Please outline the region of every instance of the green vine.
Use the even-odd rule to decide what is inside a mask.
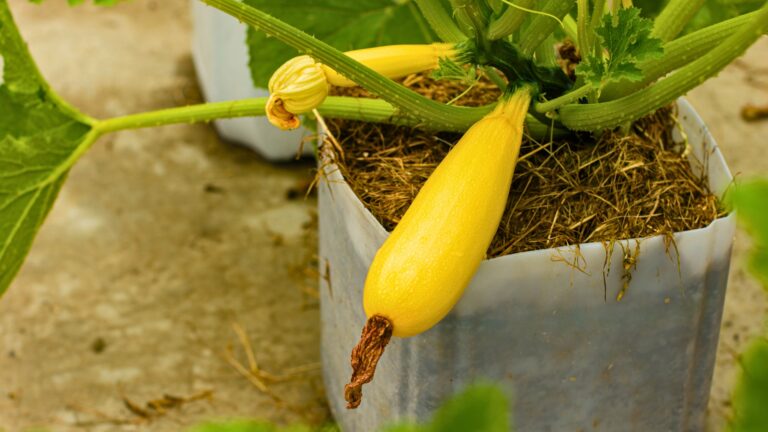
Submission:
[[[658,38],[665,42],[670,41],[678,35],[704,4],[705,0],[670,0],[656,19],[653,32],[653,36]]]
[[[560,121],[570,130],[597,131],[614,128],[658,109],[672,102],[678,97],[697,86],[705,80],[713,76],[740,55],[768,30],[768,2],[758,12],[753,15],[751,21],[725,40],[718,46],[680,69],[673,75],[632,94],[613,101],[590,104],[572,104],[563,106],[560,110]]]
[[[208,122],[216,119],[260,116],[264,116],[268,97],[203,104],[161,110],[124,116],[100,121],[94,125],[94,130],[101,134],[122,130],[162,126],[171,124]],[[342,97],[335,97],[331,96],[317,109],[320,114],[330,117],[393,124],[415,126],[419,124],[417,119],[401,115],[395,107],[385,101],[377,99]]]
[[[459,28],[445,9],[439,0],[415,0],[424,17],[440,39],[446,42],[460,42],[468,38]]]
[[[501,16],[490,24],[488,34],[489,39],[496,40],[503,38],[510,35],[519,29],[526,17],[528,13],[525,9],[532,9],[535,5],[535,0],[517,0],[512,2],[517,7],[509,6]]]
[[[531,22],[522,35],[518,44],[524,55],[531,56],[538,46],[545,41],[548,36],[561,24],[561,20],[573,7],[573,0],[549,0],[542,12],[558,18],[558,20],[553,19],[553,17],[544,15],[537,15]]]

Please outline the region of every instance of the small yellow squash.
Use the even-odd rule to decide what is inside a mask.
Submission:
[[[524,122],[531,98],[530,89],[524,87],[500,101],[496,109],[471,127],[436,169],[424,185],[402,219],[377,253],[370,268],[365,282],[363,303],[368,319],[359,342],[351,353],[352,377],[344,392],[349,408],[356,408],[362,400],[362,386],[372,380],[377,363],[391,337],[410,337],[428,330],[445,317],[458,301],[477,270],[496,232],[504,210],[522,141]]]
[[[494,111],[471,127],[436,169],[424,185],[400,222],[377,253],[367,276],[364,292],[364,306],[367,316],[379,315],[391,320],[394,337],[408,337],[424,332],[439,322],[454,306],[477,270],[498,228],[504,209],[521,143],[524,120],[530,100],[529,92],[525,89],[519,91],[506,101],[502,101]]]

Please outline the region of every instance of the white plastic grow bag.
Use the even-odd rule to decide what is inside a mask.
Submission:
[[[192,0],[193,36],[193,57],[198,77],[205,99],[210,102],[224,101],[267,96],[268,90],[254,88],[248,66],[249,56],[245,42],[247,26],[239,22],[234,18],[197,0]],[[302,128],[292,131],[282,131],[271,125],[265,117],[249,117],[234,119],[218,120],[213,123],[223,138],[237,142],[255,150],[267,159],[275,161],[288,160],[295,158],[304,138],[314,135]],[[313,151],[312,145],[304,145],[303,155],[311,155]]]
[[[323,374],[330,405],[337,422],[347,431],[373,431],[385,424],[403,419],[424,420],[448,397],[475,380],[485,379],[503,386],[512,397],[510,408],[516,431],[702,431],[709,394],[735,228],[734,215],[719,219],[706,228],[674,234],[680,261],[673,248],[669,253],[661,236],[643,239],[629,289],[620,303],[614,300],[622,285],[623,248],[615,246],[604,292],[605,247],[599,243],[581,244],[584,273],[557,260],[574,258],[574,247],[527,252],[485,260],[459,303],[446,319],[424,334],[408,339],[393,339],[380,362],[373,382],[365,386],[362,405],[356,410],[346,410],[342,390],[351,373],[350,353],[366,320],[362,305],[362,291],[368,267],[388,233],[362,204],[333,165],[328,167],[319,194],[322,343]],[[679,100],[679,117],[691,146],[691,157],[708,161],[709,184],[715,193],[722,194],[733,179],[711,135],[687,101]],[[621,242],[634,250],[635,240]]]

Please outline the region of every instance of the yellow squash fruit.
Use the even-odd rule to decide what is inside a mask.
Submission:
[[[354,82],[342,76],[329,67],[321,64],[308,55],[293,58],[281,66],[272,76],[269,83],[270,96],[266,110],[267,117],[272,124],[283,130],[295,129],[301,124],[298,115],[309,112],[321,105],[328,94],[330,85],[345,87],[356,86]],[[404,77],[411,74],[437,68],[440,58],[455,58],[457,54],[455,45],[440,43],[424,45],[394,45],[350,51],[346,54],[388,78],[395,79]]]
[[[363,303],[368,320],[359,344],[352,353],[353,376],[345,391],[345,396],[351,409],[360,403],[362,385],[371,380],[378,359],[391,336],[410,337],[428,330],[445,317],[458,301],[477,270],[496,232],[503,214],[522,140],[524,121],[530,102],[529,88],[520,88],[510,97],[500,102],[496,109],[471,127],[435,170],[421,189],[402,219],[377,253],[370,268],[365,282]]]
[[[411,45],[395,45],[349,51],[345,54],[390,79],[396,79],[405,77],[414,73],[436,69],[439,65],[439,60],[443,58],[455,59],[457,52],[454,44],[446,43],[437,43],[435,44]],[[322,65],[330,84],[341,87],[351,87],[357,84],[339,74],[329,67]]]

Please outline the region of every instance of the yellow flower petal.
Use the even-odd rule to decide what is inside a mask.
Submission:
[[[281,66],[272,76],[269,83],[270,97],[267,108],[267,116],[271,123],[282,129],[294,129],[300,125],[300,120],[296,115],[309,112],[319,106],[324,101],[328,94],[329,86],[322,67],[310,57],[305,55],[293,58]]]
[[[301,123],[300,118],[296,115],[286,110],[284,105],[284,101],[278,97],[270,96],[270,97],[267,103],[266,112],[267,117],[270,123],[282,130],[290,130],[298,128]]]

